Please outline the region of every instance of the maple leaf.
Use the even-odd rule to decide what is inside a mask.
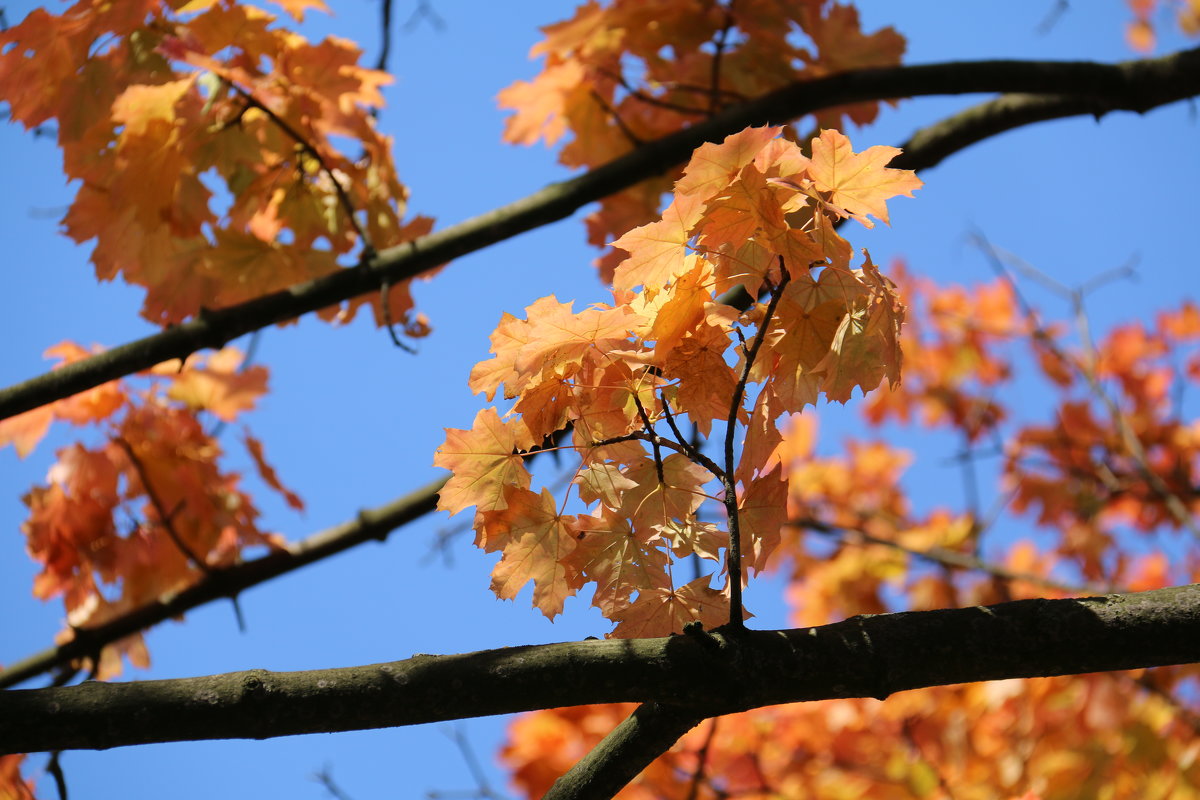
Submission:
[[[435,453],[433,465],[452,470],[453,474],[439,493],[438,509],[455,514],[472,505],[483,511],[501,510],[507,507],[505,488],[511,486],[528,488],[531,477],[517,452],[533,445],[523,424],[520,420],[502,421],[493,407],[479,411],[470,430],[446,428],[446,440]]]
[[[707,630],[729,622],[729,598],[724,592],[710,588],[708,576],[702,576],[677,589],[668,587],[651,589],[641,592],[631,605],[612,614],[611,618],[619,624],[607,637],[612,638],[646,638],[667,636],[673,633],[682,633],[684,624],[698,620]]]
[[[244,356],[236,348],[228,347],[210,356],[202,366],[190,366],[178,374],[167,391],[167,397],[182,403],[192,410],[207,410],[226,422],[233,422],[239,413],[254,408],[258,398],[267,391],[267,369],[262,366],[254,366],[240,370]]]
[[[570,61],[563,63],[549,64],[532,82],[518,81],[498,94],[497,101],[502,108],[516,109],[518,113],[505,120],[504,139],[509,142],[529,145],[544,137],[548,147],[558,141],[567,130],[567,121],[564,112],[571,96],[583,84],[584,70],[578,62]]]
[[[817,77],[863,68],[891,66],[899,64],[906,48],[905,39],[890,26],[871,34],[864,34],[860,27],[858,12],[851,4],[843,5],[835,3],[817,13],[812,4],[806,4],[802,11],[801,26],[819,50],[815,56],[801,49],[801,57],[808,62],[805,71],[806,76]],[[872,123],[878,114],[879,102],[867,102],[829,109],[818,115],[818,120],[822,127],[836,127],[844,115],[860,126]]]
[[[885,168],[887,164],[901,151],[897,148],[877,145],[855,155],[848,139],[836,130],[825,130],[812,141],[813,154],[808,173],[818,191],[829,193],[831,202],[845,209],[854,218],[868,228],[874,226],[868,216],[873,215],[887,224],[888,218],[885,199],[898,195],[912,196],[911,192],[924,184],[912,171]]]
[[[533,604],[551,619],[562,611],[565,598],[575,593],[580,585],[577,571],[566,562],[576,545],[575,517],[559,513],[552,493],[545,487],[539,496],[527,489],[510,486],[506,489],[504,505],[501,509],[483,512],[483,525],[479,536],[486,551],[502,550],[502,558],[493,570],[491,588],[500,599],[513,599],[530,580],[534,581]]]
[[[657,468],[653,458],[646,457],[622,469],[622,474],[636,485],[624,492],[619,512],[632,521],[635,530],[646,531],[668,524],[672,519],[686,519],[699,507],[705,496],[700,488],[713,477],[702,467],[693,463],[683,454],[673,452],[661,461],[663,483],[659,481]]]
[[[660,535],[670,543],[671,550],[676,557],[685,558],[693,555],[715,562],[720,562],[719,552],[723,549],[727,549],[729,544],[729,534],[713,523],[700,522],[693,516],[684,520],[674,520],[659,528]]]
[[[712,299],[713,273],[710,263],[696,256],[687,256],[686,263],[693,265],[660,294],[662,302],[657,309],[649,332],[645,338],[655,340],[654,353],[655,360],[661,362],[680,343],[684,336],[693,331],[704,320],[706,307]]]
[[[19,458],[25,458],[46,435],[55,416],[52,406],[43,406],[27,412],[0,420],[0,448],[12,444]]]
[[[554,305],[542,305],[543,313],[530,318],[529,341],[518,351],[515,366],[518,373],[532,376],[554,371],[566,365],[580,365],[584,360],[602,357],[610,351],[627,344],[630,328],[635,326],[642,320],[628,307],[605,308],[593,307],[574,314],[571,302]]]
[[[725,360],[725,352],[732,341],[727,326],[705,324],[688,333],[668,355],[662,366],[664,377],[676,381],[674,400],[677,410],[686,414],[703,436],[709,436],[713,420],[726,418],[737,384],[737,376]]]
[[[769,142],[777,137],[783,128],[776,127],[751,127],[726,137],[720,144],[706,142],[696,150],[684,170],[683,177],[675,184],[676,195],[695,195],[698,200],[706,202],[730,185],[746,165],[750,164]]]
[[[0,447],[13,443],[19,457],[23,458],[31,452],[45,435],[54,419],[62,419],[77,425],[83,425],[104,420],[117,411],[127,400],[121,381],[110,381],[94,388],[18,415],[0,421]],[[47,349],[42,355],[61,359],[54,369],[88,357],[100,351],[98,347],[90,351],[72,342],[65,341]]]
[[[770,472],[752,479],[738,500],[739,519],[742,535],[743,547],[747,554],[745,564],[759,573],[766,568],[768,558],[779,545],[781,528],[787,517],[786,499],[788,486],[780,463]]]
[[[506,386],[505,398],[511,398],[517,395],[523,386],[521,374],[516,371],[516,358],[520,351],[530,340],[530,326],[527,320],[521,320],[505,311],[498,325],[491,335],[491,351],[493,358],[477,363],[471,371],[468,384],[473,393],[483,392],[488,401],[492,401],[501,383]],[[551,295],[542,299],[526,309],[527,314],[533,314],[540,304],[557,302]]]
[[[579,486],[579,498],[589,505],[598,500],[611,510],[620,509],[623,493],[638,486],[635,481],[621,473],[620,468],[613,464],[600,463],[591,465],[580,471],[573,481]]]
[[[660,546],[661,538],[657,533],[646,536],[635,533],[628,520],[603,507],[596,514],[580,516],[577,521],[578,545],[571,559],[584,579],[597,584],[592,603],[608,618],[628,606],[631,593],[670,588],[668,556]]]
[[[611,243],[612,247],[624,250],[630,255],[616,267],[613,277],[613,286],[618,289],[631,289],[639,285],[656,288],[665,285],[686,268],[685,253],[693,229],[700,219],[704,208],[704,200],[698,195],[677,195],[660,220],[635,228]]]
[[[714,249],[725,243],[736,244],[753,239],[768,242],[780,237],[787,229],[781,202],[775,194],[774,187],[766,181],[766,177],[752,164],[747,164],[727,186],[722,188],[705,208],[702,245]]]

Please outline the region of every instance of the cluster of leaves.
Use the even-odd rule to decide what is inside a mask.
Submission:
[[[106,441],[96,448],[76,443],[59,451],[45,486],[36,486],[22,498],[30,513],[22,527],[28,553],[42,566],[32,592],[42,600],[62,596],[69,626],[57,639],[61,642],[71,639],[79,629],[92,628],[188,587],[212,570],[238,562],[247,548],[284,548],[283,539],[259,530],[254,502],[239,486],[240,476],[218,466],[223,453],[211,430],[205,431],[198,414],[207,411],[224,423],[233,422],[267,390],[267,369],[261,365],[240,369],[244,358],[236,349],[226,348],[208,358],[162,364],[143,376],[150,385],[137,391],[126,381],[116,381],[0,422],[0,446],[14,444],[21,456],[27,454],[46,433],[53,420],[103,427]],[[90,671],[103,680],[120,672],[122,655],[138,666],[148,667],[149,659],[140,633],[102,649]],[[242,439],[264,483],[280,492],[292,508],[303,509],[302,500],[283,486],[264,456],[262,444],[245,430]],[[77,345],[65,342],[46,351],[66,364],[92,354]]]
[[[718,560],[718,550],[728,550],[731,574],[741,575],[739,544],[750,569],[762,571],[778,541],[787,487],[775,452],[780,440],[776,420],[816,402],[819,393],[844,403],[856,386],[866,391],[900,378],[898,336],[904,313],[890,283],[867,257],[860,268],[851,268],[851,246],[834,228],[838,221],[853,218],[870,227],[872,215],[887,221],[886,199],[921,186],[913,173],[884,166],[899,150],[876,146],[856,155],[842,134],[828,130],[811,142],[811,158],[774,128],[752,128],[696,150],[662,219],[632,230],[613,244],[628,254],[615,271],[613,303],[575,313],[551,295],[530,306],[524,321],[506,314],[492,338],[493,358],[476,366],[470,387],[492,399],[502,384],[515,403],[507,420],[490,408],[479,413],[471,430],[450,430],[434,462],[453,471],[438,506],[455,513],[474,505],[478,546],[503,553],[491,583],[498,597],[511,598],[532,579],[534,604],[550,618],[562,611],[564,599],[588,583],[597,584],[593,603],[618,625],[612,636],[662,636],[695,619],[710,627],[729,619],[732,585],[717,591],[704,575],[680,587],[672,574],[672,557]],[[573,482],[589,514],[567,515],[548,488],[535,493],[521,455],[570,424],[580,463]],[[725,463],[719,465],[680,431],[684,418],[705,438],[719,421],[726,434]],[[738,286],[765,299],[740,312],[718,298]],[[700,518],[706,500],[719,501],[730,519],[730,532]],[[746,426],[740,460],[734,457],[734,435]]]
[[[407,193],[395,174],[390,139],[377,131],[371,112],[383,103],[378,88],[392,79],[386,74],[359,66],[360,49],[348,41],[331,37],[315,45],[275,22],[267,11],[229,0],[80,0],[60,15],[36,8],[22,22],[0,34],[0,90],[12,119],[31,128],[55,119],[66,177],[80,185],[63,222],[66,233],[79,243],[95,240],[92,261],[100,281],[120,277],[147,290],[142,315],[155,323],[170,324],[339,270],[339,259],[360,247],[382,249],[429,232],[432,220],[421,217],[403,222]],[[391,291],[386,314],[375,295],[322,311],[323,318],[347,321],[364,303],[372,302],[378,322],[394,321],[415,337],[428,330],[403,285]],[[307,7],[325,8],[322,0],[283,0],[280,4],[299,20]],[[331,143],[335,136],[361,151],[350,158]]]
[[[709,720],[690,732],[616,796],[622,800],[716,800],[733,797],[755,800],[800,796],[822,800],[957,798],[968,800],[1047,800],[1051,798],[1106,797],[1116,800],[1196,798],[1200,775],[1195,720],[1188,721],[1159,690],[1157,673],[1120,673],[940,687],[897,695],[884,702],[871,699],[834,700],[778,706]],[[634,709],[630,704],[555,709],[521,716],[510,726],[509,741],[501,754],[522,797],[536,798]]]
[[[729,107],[792,83],[859,68],[898,65],[906,41],[891,27],[869,34],[863,33],[855,7],[825,0],[780,3],[773,0],[686,3],[627,0],[599,3],[592,0],[579,6],[571,19],[543,28],[546,38],[532,48],[531,57],[545,57],[542,71],[531,82],[518,81],[498,95],[501,106],[517,112],[506,120],[505,140],[529,145],[543,138],[549,146],[569,134],[572,138],[559,151],[559,161],[570,167],[593,167]],[[586,219],[589,242],[599,247],[658,216],[662,197],[680,175],[672,170],[607,198]],[[824,111],[815,119],[816,127],[842,129],[848,120],[861,125],[875,120],[879,103],[862,103]],[[597,262],[603,280],[610,282],[621,255],[609,249]]]
[[[957,512],[942,504],[919,514],[902,481],[913,454],[878,441],[848,441],[837,456],[819,456],[812,412],[791,417],[776,452],[788,485],[787,518],[773,565],[786,574],[794,625],[818,625],[857,614],[989,604],[1011,599],[1064,596],[1090,591],[1135,591],[1200,581],[1200,557],[1182,536],[1194,536],[1172,505],[1195,509],[1200,481],[1200,440],[1179,406],[1182,392],[1200,381],[1200,312],[1190,301],[1148,323],[1120,325],[1093,346],[1081,331],[1073,345],[1066,325],[1042,326],[1007,279],[969,289],[914,279],[899,265],[891,271],[918,321],[904,327],[905,381],[871,393],[861,407],[864,426],[911,424],[949,434],[961,443],[971,468],[990,453],[1002,505],[1032,518],[1042,531],[1036,541],[993,532],[992,514],[973,508]],[[1177,668],[935,688],[878,700],[839,700],[764,709],[703,724],[652,765],[621,797],[892,797],[1046,798],[1103,795],[1116,798],[1197,797],[1200,718],[1179,701],[1200,688],[1200,669]],[[514,720],[503,756],[523,793],[537,798],[630,709],[618,705],[539,711]],[[1048,419],[1015,420],[1000,398],[1033,382],[1054,401]]]
[[[477,545],[502,554],[491,585],[510,599],[532,580],[534,605],[552,618],[585,585],[619,636],[652,636],[740,620],[744,571],[786,570],[797,625],[855,614],[961,605],[1102,588],[1142,589],[1200,579],[1200,559],[1177,542],[1197,503],[1200,430],[1182,419],[1176,399],[1183,382],[1200,380],[1200,354],[1178,355],[1200,338],[1200,313],[1191,305],[1071,349],[1059,328],[1041,326],[1005,281],[972,290],[935,288],[891,270],[900,290],[866,258],[858,267],[837,223],[887,218],[885,200],[921,185],[911,173],[884,167],[897,150],[876,146],[856,155],[836,128],[873,121],[877,103],[824,110],[810,145],[792,127],[751,129],[699,150],[687,166],[609,197],[587,220],[590,241],[617,245],[599,261],[614,300],[578,313],[551,296],[500,322],[489,359],[472,372],[471,389],[516,400],[510,415],[483,410],[470,430],[450,430],[434,462],[455,472],[438,505],[455,513],[474,505]],[[59,16],[40,9],[0,36],[0,95],[27,128],[56,120],[66,176],[80,186],[63,226],[77,242],[93,241],[96,275],[146,287],[145,317],[166,325],[336,271],[347,261],[428,233],[430,219],[404,221],[406,194],[373,119],[387,75],[358,66],[359,49],[337,38],[313,45],[261,9],[227,0],[80,0]],[[642,775],[626,797],[925,796],[1045,798],[1107,792],[1114,797],[1187,797],[1199,785],[1197,722],[1173,698],[1197,690],[1195,669],[939,688],[880,702],[848,699],[762,710],[702,725]],[[105,429],[105,444],[61,449],[48,481],[26,494],[28,551],[42,564],[34,595],[63,597],[72,629],[95,626],[183,588],[255,547],[284,546],[256,526],[257,512],[197,412],[231,422],[266,390],[266,372],[227,348],[206,361],[163,365],[143,375],[144,390],[118,380],[0,423],[0,442],[27,454],[56,419]],[[546,60],[540,76],[502,92],[511,143],[572,138],[559,154],[564,165],[590,168],[732,105],[800,80],[899,62],[905,43],[891,28],[865,35],[853,7],[823,0],[682,3],[590,0],[532,51]],[[920,423],[958,436],[970,461],[986,446],[1004,457],[996,473],[1004,506],[1035,519],[1046,539],[997,545],[980,508],[916,512],[900,481],[911,455],[878,442],[849,442],[839,457],[817,455],[813,417],[799,412],[820,396],[845,402],[856,387],[871,393],[862,410],[868,425]],[[530,714],[515,721],[505,756],[521,788],[536,796],[629,712],[624,706],[588,706]],[[1015,421],[997,396],[1015,380],[1016,357],[1001,350],[1023,341],[1058,401],[1049,421]],[[551,446],[578,454],[572,484],[581,514],[547,489],[535,493],[524,455]],[[378,323],[397,321],[414,337],[428,330],[400,285],[381,307],[378,294],[321,313],[344,322],[370,301]],[[102,678],[148,657],[139,635],[102,652],[91,670]],[[722,560],[727,564],[723,589],[704,574],[684,584],[672,572],[681,559]],[[1152,48],[1156,0],[1133,0],[1132,44]],[[0,757],[0,794],[32,797],[16,756]],[[248,432],[243,439],[262,479],[298,508]],[[905,326],[901,298],[926,304],[925,324]],[[1184,30],[1198,29],[1196,0],[1175,0]],[[279,0],[296,20],[322,0]],[[67,343],[47,352],[69,363],[87,352]],[[716,431],[725,448],[714,458],[700,444]],[[750,299],[744,308],[729,304],[738,286]]]

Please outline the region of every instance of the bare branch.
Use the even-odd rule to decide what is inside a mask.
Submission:
[[[234,306],[204,312],[196,319],[68,365],[0,391],[0,419],[15,415],[173,358],[184,358],[202,348],[217,348],[246,333],[377,290],[384,278],[396,284],[458,257],[566,217],[587,204],[628,187],[686,160],[696,147],[750,126],[802,116],[826,108],[855,102],[906,97],[989,92],[1033,92],[1043,95],[1036,103],[1025,97],[996,100],[978,107],[981,117],[915,138],[892,166],[912,169],[933,166],[947,155],[995,132],[1037,120],[1123,109],[1139,112],[1200,94],[1200,47],[1156,59],[1120,63],[995,61],[959,62],[854,71],[789,86],[646,145],[578,177],[549,186],[521,200],[409,243],[385,250],[360,265]],[[1009,117],[1002,119],[998,103],[1008,103]]]

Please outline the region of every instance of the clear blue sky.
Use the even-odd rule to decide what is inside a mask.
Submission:
[[[489,333],[504,310],[515,313],[550,292],[583,305],[603,298],[578,216],[460,260],[414,293],[436,330],[412,357],[366,323],[339,330],[313,320],[265,332],[258,358],[272,370],[272,392],[248,420],[287,483],[308,501],[307,513],[299,516],[259,491],[266,526],[296,540],[424,484],[439,474],[430,464],[444,427],[467,427],[482,402],[465,388],[469,367],[487,355]],[[1138,258],[1139,280],[1098,291],[1089,307],[1099,330],[1195,294],[1195,188],[1200,182],[1195,109],[1178,104],[1149,114],[1054,122],[998,137],[929,171],[917,199],[892,202],[892,226],[852,238],[881,264],[903,255],[914,271],[940,279],[973,282],[989,278],[988,265],[965,241],[974,228],[1069,285]],[[452,564],[433,553],[434,541],[452,523],[440,514],[395,532],[386,545],[371,544],[247,593],[242,600],[249,631],[239,635],[229,604],[215,604],[148,634],[154,668],[127,678],[190,676],[250,668],[293,670],[380,662],[422,653],[451,653],[604,634],[610,627],[579,598],[554,625],[529,607],[528,590],[514,603],[497,602],[487,589],[491,562],[460,535],[449,550]],[[537,69],[526,57],[540,26],[569,15],[570,2],[483,3],[431,0],[446,29],[423,24],[394,36],[394,73],[381,126],[396,139],[396,162],[412,193],[411,208],[448,225],[522,196],[566,175],[545,148],[514,148],[501,143],[496,91]],[[310,775],[326,765],[354,800],[421,797],[427,792],[476,788],[444,725],[251,742],[186,743],[64,755],[72,800],[283,796],[308,799],[326,796]],[[152,332],[136,315],[141,293],[119,284],[96,285],[84,249],[57,235],[57,221],[74,190],[64,186],[54,144],[0,125],[0,151],[5,154],[0,232],[5,254],[7,312],[0,317],[0,380],[5,386],[43,371],[42,350],[63,339],[112,345]],[[909,38],[908,63],[997,57],[1117,60],[1133,57],[1123,42],[1124,2],[1073,4],[1045,35],[1037,28],[1056,2],[979,2],[860,3],[868,29],[891,23]],[[56,449],[74,440],[80,432],[60,427],[25,461],[0,451],[0,637],[0,664],[46,647],[61,624],[61,607],[30,598],[34,567],[21,550],[21,494],[44,477]],[[907,101],[870,130],[849,132],[856,147],[900,143],[914,130],[980,98]],[[332,19],[315,14],[306,28],[359,40],[372,61],[378,45],[375,0],[343,0]],[[949,444],[927,439],[910,480],[917,497],[946,499]],[[505,784],[492,762],[504,719],[467,720],[463,727],[497,789]],[[786,624],[776,583],[753,585],[746,599],[763,627]],[[848,417],[832,413],[823,428],[825,449],[835,448]],[[24,18],[32,3],[3,3],[11,23]],[[1051,296],[1033,293],[1053,315],[1066,311]],[[415,3],[396,0],[396,17],[403,24]],[[1159,53],[1186,44],[1168,32]]]

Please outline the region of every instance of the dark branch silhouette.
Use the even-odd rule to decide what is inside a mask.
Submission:
[[[385,279],[394,285],[463,255],[571,215],[580,208],[684,162],[698,145],[721,139],[748,126],[787,121],[826,108],[857,102],[933,95],[1018,92],[1043,96],[1042,107],[1017,98],[1007,116],[1026,114],[1030,120],[1086,113],[1098,115],[1119,109],[1139,112],[1200,94],[1200,51],[1198,47],[1161,58],[1118,63],[1005,61],[955,62],[856,71],[791,85],[658,140],[652,141],[609,163],[567,181],[553,184],[523,199],[408,243],[381,252],[363,264],[237,305],[203,312],[198,318],[0,390],[0,418],[10,417],[173,358],[185,358],[200,349],[217,348],[246,333],[377,290]],[[935,164],[953,147],[928,164],[898,159],[895,166],[914,169]],[[970,136],[987,136],[988,122],[975,120]],[[1003,129],[1024,123],[1007,120],[994,122]],[[999,105],[990,111],[996,118],[1005,116]],[[953,139],[933,136],[946,147]]]
[[[1131,594],[1066,600],[1024,600],[987,606],[855,617],[818,628],[772,631],[718,630],[656,639],[604,640],[508,648],[457,655],[419,655],[399,662],[293,673],[258,670],[203,677],[124,683],[86,682],[77,686],[0,692],[0,753],[103,748],[156,742],[234,738],[254,738],[378,728],[591,703],[636,701],[670,708],[668,729],[677,737],[702,718],[774,704],[849,697],[884,698],[895,692],[945,684],[1151,667],[1200,661],[1200,584]]]

